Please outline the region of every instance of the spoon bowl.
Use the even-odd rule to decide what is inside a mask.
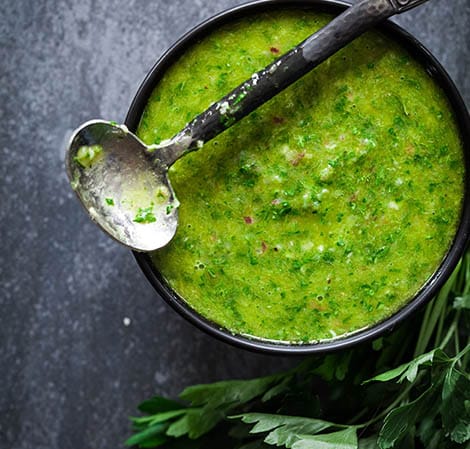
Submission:
[[[94,120],[86,123],[76,130],[71,137],[66,158],[66,168],[72,187],[91,218],[106,232],[117,241],[137,251],[150,251],[164,246],[170,241],[176,232],[178,220],[178,202],[167,176],[168,165],[156,156],[162,147],[156,146],[147,146],[124,126],[101,120]]]

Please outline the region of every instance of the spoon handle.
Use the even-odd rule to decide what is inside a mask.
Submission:
[[[190,122],[172,139],[173,145],[167,147],[168,151],[162,148],[164,154],[160,153],[159,157],[168,167],[186,153],[197,149],[264,103],[304,75],[375,24],[393,15],[414,7],[428,0],[359,0],[323,28],[310,36],[297,46],[263,69],[255,73],[247,80],[241,84]]]

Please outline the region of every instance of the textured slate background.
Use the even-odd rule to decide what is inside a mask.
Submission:
[[[133,413],[138,402],[156,392],[174,395],[187,384],[231,377],[246,377],[274,371],[293,363],[292,359],[255,355],[213,340],[192,327],[160,301],[139,270],[131,254],[107,238],[88,220],[71,191],[63,167],[63,152],[66,136],[83,121],[97,116],[122,122],[133,96],[146,73],[163,51],[183,33],[212,14],[243,2],[235,0],[100,0],[63,1],[57,0],[0,0],[0,283],[0,449],[72,449],[119,448],[129,433],[127,417]],[[450,72],[468,105],[470,100],[470,0],[434,0],[400,18],[399,22],[430,48]],[[123,322],[125,316],[132,320],[128,327]]]

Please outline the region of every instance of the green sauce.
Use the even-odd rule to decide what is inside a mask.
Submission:
[[[155,266],[192,308],[229,331],[258,338],[301,343],[334,338],[363,329],[390,316],[413,297],[440,264],[455,235],[462,206],[464,179],[463,150],[447,99],[424,70],[401,47],[379,33],[371,32],[361,37],[279,95],[199,150],[186,156],[171,168],[170,177],[181,204],[179,230],[170,245],[152,255]],[[329,16],[307,11],[287,10],[258,15],[225,26],[192,47],[167,72],[151,96],[138,129],[139,136],[149,145],[170,137],[213,102],[330,20]]]
[[[76,155],[74,159],[81,167],[86,168],[90,168],[91,166],[102,158],[103,148],[99,145],[91,145],[89,146],[85,145],[78,148]]]

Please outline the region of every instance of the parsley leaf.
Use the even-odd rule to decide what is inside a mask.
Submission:
[[[465,294],[465,295],[457,297],[454,300],[453,307],[457,309],[470,309],[470,294]]]
[[[131,446],[139,444],[139,445],[145,441],[151,440],[153,446],[150,447],[155,447],[165,443],[168,439],[165,435],[166,428],[168,427],[167,425],[160,423],[155,425],[151,426],[140,432],[135,434],[131,437],[125,442],[126,445]]]
[[[258,433],[269,432],[264,441],[269,444],[279,446],[293,447],[294,443],[299,440],[299,435],[310,434],[312,435],[336,425],[322,420],[298,417],[257,413],[248,413],[241,415],[234,416],[231,418],[239,418],[246,423],[256,423],[254,427],[251,429],[250,433],[254,434]]]
[[[152,398],[141,403],[138,407],[140,411],[149,414],[155,414],[172,410],[176,410],[182,408],[182,404],[176,401],[157,396]]]
[[[256,397],[261,395],[265,392],[272,386],[284,378],[284,375],[275,375],[249,380],[243,380],[223,381],[210,384],[205,384],[188,387],[180,394],[180,398],[184,400],[190,401],[193,406],[204,405],[209,408],[214,408],[235,403],[244,403],[251,400]]]
[[[455,363],[447,370],[442,391],[442,397],[443,401],[440,408],[440,412],[442,417],[443,428],[449,433],[452,440],[458,443],[463,443],[470,440],[470,381],[469,376],[462,373],[455,368]]]
[[[412,383],[415,380],[418,373],[418,369],[423,365],[432,365],[434,360],[448,363],[449,359],[442,350],[437,348],[414,359],[407,363],[403,364],[396,368],[378,375],[365,382],[365,383],[375,381],[386,382],[398,378],[397,382],[401,383],[405,379]]]
[[[332,433],[311,436],[307,435],[300,436],[299,440],[292,445],[292,449],[357,449],[358,445],[356,429],[352,428],[347,428],[347,429]]]
[[[438,385],[431,385],[421,396],[405,405],[398,407],[393,410],[385,417],[384,424],[380,432],[378,442],[380,449],[389,449],[394,447],[396,442],[405,436],[409,429],[413,427],[417,420],[421,418],[428,410],[435,410],[435,405],[439,397]]]

